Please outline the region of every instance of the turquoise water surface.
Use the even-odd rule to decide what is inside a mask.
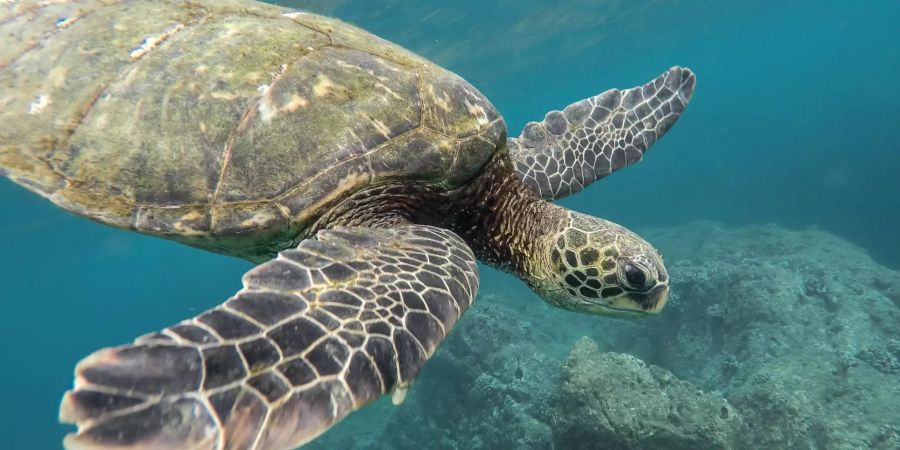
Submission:
[[[900,110],[900,2],[778,1],[645,0],[481,1],[337,0],[333,1],[285,1],[280,4],[335,16],[404,46],[463,76],[490,98],[505,117],[512,136],[529,120],[541,120],[544,113],[613,87],[623,88],[641,84],[673,65],[689,66],[699,77],[693,101],[675,127],[636,165],[560,202],[567,207],[613,220],[673,247],[684,243],[666,239],[665,230],[702,219],[721,223],[724,229],[769,223],[788,229],[820,228],[864,249],[888,274],[900,270]],[[117,230],[79,219],[4,179],[0,180],[0,307],[3,313],[0,328],[0,381],[2,449],[56,449],[69,428],[57,424],[58,401],[71,383],[74,364],[95,349],[131,341],[134,337],[172,324],[222,302],[240,287],[240,277],[251,263]],[[553,374],[580,335],[604,340],[602,328],[610,320],[554,311],[510,276],[482,268],[482,294],[474,309],[494,301],[528,309],[523,318],[537,317],[541,327],[575,330],[555,336],[558,347],[537,348],[554,361]],[[335,447],[372,441],[385,448],[408,447],[410,438],[432,448],[467,448],[473,446],[407,430],[403,441],[389,431],[378,435],[396,409],[383,402],[338,426],[325,437]],[[451,363],[436,363],[421,375],[433,378],[427,392],[462,383],[450,375]],[[842,316],[868,308],[864,295],[849,294],[837,298],[850,309],[822,313]],[[435,428],[446,429],[459,419],[432,403]],[[497,435],[509,434],[508,446],[550,447],[547,441],[518,441],[509,430],[495,429]],[[494,360],[472,347],[466,364],[488,367]],[[666,368],[708,390],[724,390],[690,377],[688,371]],[[539,331],[515,328],[514,339],[529,342]],[[844,284],[860,291],[868,282],[864,272]],[[429,405],[427,397],[413,385],[414,405]],[[886,330],[900,330],[895,313],[886,314]],[[861,266],[843,267],[839,257],[831,269],[853,271]],[[679,321],[707,321],[706,316],[684,315]],[[603,351],[631,352],[630,347],[611,345]],[[484,438],[483,448],[495,447],[499,441]],[[513,321],[503,318],[490,323],[500,326]],[[900,388],[891,403],[900,405]],[[784,266],[803,275],[803,267]],[[900,339],[886,331],[884,340]]]

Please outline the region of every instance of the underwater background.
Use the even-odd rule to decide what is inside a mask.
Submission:
[[[609,88],[638,86],[675,64],[690,67],[699,76],[694,98],[676,126],[648,152],[643,162],[597,183],[560,203],[576,210],[613,220],[638,232],[666,255],[674,292],[662,316],[634,321],[620,321],[556,311],[512,277],[482,266],[482,294],[421,374],[402,407],[383,400],[354,414],[310,446],[320,448],[900,448],[900,121],[900,2],[648,0],[475,1],[323,0],[277,3],[337,17],[404,46],[462,75],[494,102],[515,136],[526,122]],[[0,348],[1,448],[55,449],[69,428],[57,424],[58,401],[71,383],[74,364],[93,350],[126,342],[215,306],[235,292],[249,263],[98,225],[64,212],[0,178]]]

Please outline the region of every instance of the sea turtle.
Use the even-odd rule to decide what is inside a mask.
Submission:
[[[288,449],[306,443],[354,410],[389,392],[398,400],[474,298],[478,286],[477,259],[518,276],[546,301],[561,308],[594,314],[656,313],[666,303],[668,276],[658,251],[620,225],[565,209],[550,202],[636,161],[673,124],[691,98],[696,78],[687,68],[674,67],[643,86],[627,90],[611,90],[548,113],[542,121],[527,124],[519,137],[507,138],[504,121],[489,101],[463,79],[410,52],[338,20],[250,1],[28,0],[0,4],[0,173],[75,214],[109,225],[167,238],[260,263],[243,276],[243,288],[219,307],[123,346],[100,350],[77,364],[74,387],[62,399],[60,419],[79,427],[64,440],[69,449]]]

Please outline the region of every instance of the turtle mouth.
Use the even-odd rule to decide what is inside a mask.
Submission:
[[[668,296],[668,286],[665,284],[659,284],[647,292],[630,292],[613,299],[608,303],[601,303],[590,305],[591,312],[604,315],[636,317],[648,314],[657,314],[661,312],[667,302]]]
[[[664,284],[659,284],[649,291],[644,293],[635,293],[629,296],[639,305],[644,313],[657,314],[663,310],[668,298],[668,286]]]
[[[667,303],[669,289],[667,283],[659,283],[650,290],[643,292],[626,292],[611,298],[596,300],[583,299],[566,295],[565,289],[547,289],[539,291],[549,304],[563,309],[596,315],[627,318],[645,316],[649,314],[659,314]]]

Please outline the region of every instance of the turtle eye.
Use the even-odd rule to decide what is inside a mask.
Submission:
[[[646,288],[647,277],[644,271],[637,266],[629,262],[624,262],[621,273],[624,277],[624,281],[627,286],[633,289],[642,290]]]

